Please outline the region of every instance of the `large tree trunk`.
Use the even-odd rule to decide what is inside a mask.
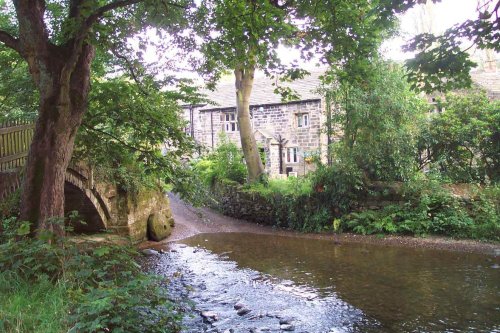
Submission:
[[[64,191],[65,173],[72,155],[74,142],[77,131],[85,112],[90,83],[90,65],[95,52],[91,46],[85,45],[69,75],[64,75],[68,68],[67,60],[64,56],[64,50],[59,50],[59,56],[51,57],[39,72],[40,78],[39,82],[40,98],[39,114],[26,165],[21,203],[21,219],[32,222],[34,231],[48,230],[53,232],[57,235],[64,235],[64,226],[61,219],[64,215]],[[50,223],[58,221],[62,223]]]
[[[257,146],[253,132],[250,116],[249,104],[254,78],[254,68],[236,68],[235,73],[236,99],[238,121],[242,148],[246,162],[249,178],[249,182],[257,181],[264,172],[264,168]]]

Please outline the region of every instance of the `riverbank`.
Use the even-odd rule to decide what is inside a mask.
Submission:
[[[171,210],[175,221],[175,225],[171,236],[162,242],[144,242],[140,244],[140,248],[164,248],[168,243],[177,241],[204,233],[215,233],[238,232],[273,235],[328,240],[338,243],[361,243],[385,246],[394,246],[414,248],[423,248],[450,251],[491,255],[500,255],[500,243],[490,243],[472,240],[459,240],[450,238],[431,236],[426,237],[361,235],[346,233],[341,234],[325,233],[302,233],[253,223],[223,215],[211,209],[194,207],[174,195],[170,195]]]
[[[192,305],[183,308],[183,333],[214,332],[282,332],[286,331],[331,333],[348,332],[367,333],[425,331],[444,331],[452,329],[457,332],[490,331],[498,326],[494,318],[495,305],[494,290],[498,275],[498,257],[489,256],[498,248],[493,244],[437,239],[413,239],[409,237],[387,237],[383,239],[368,236],[319,234],[303,234],[255,224],[223,216],[209,209],[192,207],[176,198],[171,198],[172,210],[177,224],[170,239],[162,243],[145,243],[141,246],[168,250],[159,252],[145,251],[144,269],[164,277],[172,301]],[[440,247],[449,251],[432,250]]]

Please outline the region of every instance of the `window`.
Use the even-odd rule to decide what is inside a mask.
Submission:
[[[309,115],[306,113],[302,113],[304,114],[297,114],[297,127],[300,128],[308,127],[309,125]]]
[[[223,113],[221,117],[222,119],[223,125],[223,129],[227,132],[232,132],[239,131],[239,128],[235,113],[233,112],[231,113]]]
[[[287,153],[286,158],[287,163],[298,163],[298,148],[296,147],[290,147],[286,149]]]

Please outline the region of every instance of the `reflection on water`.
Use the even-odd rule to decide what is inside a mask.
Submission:
[[[381,326],[377,331],[392,332],[500,332],[500,279],[499,258],[478,255],[431,250],[352,244],[335,244],[331,241],[301,238],[238,233],[223,234],[202,234],[184,241],[186,245],[202,247],[237,263],[240,267],[253,269],[278,278],[292,281],[297,285],[312,288],[323,297],[334,295],[363,311],[365,315],[379,322]]]

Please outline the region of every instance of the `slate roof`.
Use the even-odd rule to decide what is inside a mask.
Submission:
[[[250,106],[254,106],[274,104],[282,104],[281,95],[274,93],[275,86],[273,86],[274,81],[264,76],[255,78],[250,102]],[[235,90],[234,81],[218,83],[215,91],[204,91],[208,99],[214,102],[216,105],[208,104],[202,107],[201,110],[210,110],[232,108],[236,107],[235,98]],[[300,100],[314,100],[321,99],[321,95],[316,92],[321,82],[319,78],[325,71],[318,70],[313,72],[305,78],[285,83],[278,83],[282,86],[289,87],[295,91],[300,96]],[[474,83],[487,91],[488,96],[492,99],[500,99],[500,72],[472,72],[471,76]]]
[[[282,104],[281,95],[273,93],[276,86],[272,86],[275,81],[264,76],[255,78],[250,100],[250,106],[266,105],[273,104]],[[304,78],[289,82],[283,83],[279,82],[279,86],[290,87],[300,96],[300,100],[314,100],[321,99],[321,95],[314,91],[319,87],[320,83],[319,77],[324,71],[315,71]],[[233,108],[236,106],[235,89],[234,81],[217,84],[216,91],[204,91],[208,99],[216,103],[216,105],[205,105],[202,110],[229,108]]]
[[[471,75],[473,82],[481,88],[486,90],[488,97],[494,100],[500,100],[500,72],[496,71],[497,72],[472,72]]]

